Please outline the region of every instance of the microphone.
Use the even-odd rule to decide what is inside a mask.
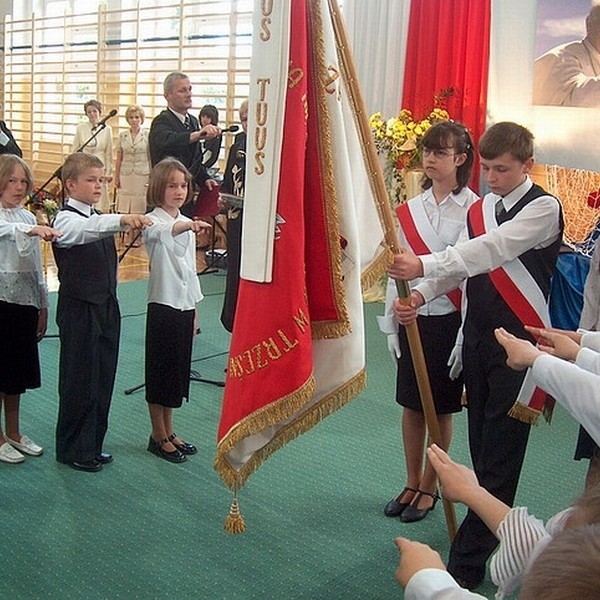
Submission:
[[[105,126],[108,120],[116,115],[118,111],[116,109],[112,109],[103,119],[102,118],[96,126],[97,127],[101,127]]]
[[[221,133],[234,133],[236,132],[241,128],[237,125],[232,125],[222,130],[221,129]]]

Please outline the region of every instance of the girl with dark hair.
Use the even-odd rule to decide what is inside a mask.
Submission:
[[[436,124],[427,131],[422,141],[424,177],[422,193],[396,209],[401,245],[410,247],[417,254],[434,252],[455,244],[466,223],[467,210],[478,196],[467,187],[474,159],[473,143],[466,127],[455,122],[445,121]],[[397,295],[394,281],[389,279],[385,315],[378,318],[381,331],[388,335],[388,347],[397,370],[396,401],[403,407],[402,432],[407,473],[407,484],[403,491],[385,506],[384,515],[392,517],[400,516],[403,522],[413,522],[423,519],[438,501],[436,473],[425,459],[426,425],[405,331],[394,318],[392,307]],[[449,447],[452,434],[452,414],[461,410],[462,383],[460,348],[455,346],[461,323],[461,295],[459,290],[455,290],[423,306],[419,311],[418,322],[444,449]],[[420,280],[412,280],[411,288],[418,293]]]
[[[202,162],[205,168],[213,167],[218,160],[222,141],[222,135],[215,136],[217,137],[204,139],[203,148],[203,158]],[[213,105],[208,104],[203,106],[199,114],[199,119],[201,127],[208,125],[213,125],[218,126],[219,122],[219,118],[218,109]]]

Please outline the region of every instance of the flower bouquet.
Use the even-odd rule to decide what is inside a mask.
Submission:
[[[434,97],[434,107],[428,115],[421,119],[415,118],[410,110],[403,108],[397,116],[384,120],[380,112],[374,113],[370,118],[370,124],[378,154],[385,157],[384,173],[391,201],[394,206],[406,200],[406,174],[412,171],[420,171],[422,167],[422,149],[421,140],[429,128],[437,122],[449,120],[449,115],[445,108],[446,99],[453,94],[453,88],[441,92]]]
[[[60,207],[57,201],[56,196],[53,192],[44,190],[39,190],[30,194],[25,202],[25,207],[35,215],[39,225],[47,225],[51,224]]]

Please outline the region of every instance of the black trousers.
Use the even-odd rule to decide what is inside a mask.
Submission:
[[[108,417],[114,386],[118,356],[120,332],[120,314],[117,299],[111,298],[101,304],[92,304],[58,296],[57,319],[61,343],[59,369],[59,411],[56,432],[56,457],[59,462],[89,461],[101,452],[108,425]]]
[[[487,491],[512,507],[524,458],[530,429],[529,425],[507,415],[513,405],[521,386],[525,373],[513,371],[506,364],[506,354],[491,333],[475,340],[465,339],[463,350],[464,378],[468,405],[469,446],[473,466],[479,482]],[[485,575],[485,563],[498,544],[497,538],[474,512],[469,510],[459,529],[451,547],[448,564],[448,569],[453,576],[476,582]]]

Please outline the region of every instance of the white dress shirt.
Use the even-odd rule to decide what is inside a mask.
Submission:
[[[463,279],[491,271],[516,258],[530,250],[544,248],[555,242],[560,233],[559,217],[560,209],[559,203],[554,197],[543,195],[532,201],[510,220],[476,238],[469,239],[466,230],[455,246],[448,247],[445,251],[421,256],[426,282],[418,288],[427,301],[457,287]],[[531,179],[527,176],[524,182],[502,198],[492,192],[486,195],[482,202],[495,205],[501,199],[506,211],[510,210],[533,186]]]
[[[445,570],[433,568],[426,568],[419,571],[412,576],[405,589],[404,600],[487,600],[484,596],[460,587],[450,574]]]
[[[409,201],[409,203],[421,203],[429,223],[441,241],[447,246],[455,244],[466,228],[466,215],[469,208],[479,197],[470,188],[466,187],[456,194],[451,193],[439,203],[436,200],[432,189],[430,188]],[[392,312],[393,302],[398,295],[394,279],[389,278],[387,283],[385,315],[377,319],[382,332],[390,334],[398,332],[398,324]],[[453,303],[444,294],[421,307],[418,311],[420,315],[445,315],[457,310]],[[402,246],[410,246],[400,226],[398,228],[398,236]],[[419,290],[424,278],[417,278],[410,282],[411,289]],[[418,230],[420,223],[415,223]]]
[[[176,236],[172,234],[173,225],[179,221],[191,221],[180,213],[174,218],[161,208],[157,207],[147,215],[153,222],[152,226],[143,231],[145,245],[150,261],[150,271],[148,287],[148,302],[163,304],[179,310],[188,310],[195,309],[196,303],[203,298],[196,269],[196,238],[194,233],[188,230]]]
[[[121,226],[120,221],[123,215],[117,214],[97,214],[90,205],[68,197],[67,204],[78,211],[78,213],[67,210],[59,211],[52,226],[62,232],[63,236],[54,242],[59,247],[67,248],[96,241],[114,234],[129,229],[125,226]]]

